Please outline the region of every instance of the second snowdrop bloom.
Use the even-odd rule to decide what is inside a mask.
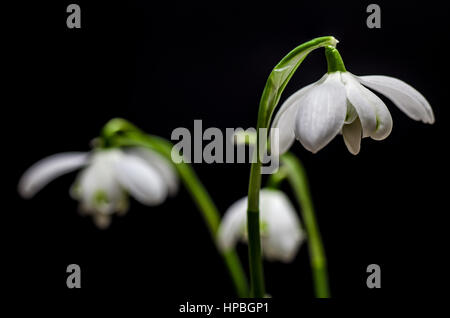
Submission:
[[[261,189],[260,196],[261,240],[263,253],[266,258],[270,260],[278,260],[284,262],[289,262],[293,260],[299,247],[303,241],[305,237],[304,233],[301,227],[300,221],[294,208],[285,194],[279,190],[265,189]],[[220,226],[218,234],[218,239],[219,247],[224,251],[228,250],[234,247],[238,241],[247,239],[246,223],[247,217],[247,196],[236,202],[226,211]]]
[[[19,182],[19,192],[25,198],[31,198],[46,185],[55,178],[83,167],[71,189],[71,193],[74,198],[80,201],[80,210],[92,216],[97,226],[104,229],[109,226],[113,213],[126,213],[128,206],[128,194],[132,195],[139,202],[146,205],[156,205],[162,203],[168,195],[176,192],[178,183],[177,176],[171,164],[159,154],[143,148],[133,148],[125,151],[117,148],[112,149],[98,149],[89,153],[70,152],[57,154],[43,159],[35,164],[26,171]]]
[[[390,134],[392,127],[392,116],[383,101],[366,87],[370,88],[384,95],[389,99],[401,110],[412,119],[430,124],[434,123],[434,115],[429,103],[417,90],[401,80],[391,77],[378,75],[368,76],[356,76],[346,71],[338,51],[334,48],[327,48],[326,53],[329,70],[319,81],[301,89],[286,100],[274,118],[272,128],[279,128],[279,145],[280,153],[283,153],[289,149],[295,139],[299,140],[305,148],[314,153],[326,146],[337,134],[342,133],[347,148],[353,154],[357,154],[360,150],[360,143],[362,138],[367,137],[377,140],[382,140]]]

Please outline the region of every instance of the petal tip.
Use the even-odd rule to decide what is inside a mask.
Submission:
[[[32,193],[34,192],[27,190],[25,186],[21,185],[19,185],[17,189],[17,190],[19,194],[22,198],[27,200],[32,198],[33,197],[35,193]]]
[[[323,146],[316,145],[309,143],[308,143],[303,140],[300,139],[302,138],[296,138],[302,145],[304,148],[314,154],[315,154],[325,146]]]

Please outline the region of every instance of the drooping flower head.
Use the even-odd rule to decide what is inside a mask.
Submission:
[[[263,253],[266,258],[270,260],[278,260],[284,262],[289,262],[293,260],[299,247],[305,238],[300,222],[294,208],[285,194],[279,190],[267,189],[262,189],[260,193],[261,240]],[[247,196],[232,204],[225,213],[218,232],[218,240],[219,246],[222,250],[226,251],[234,247],[239,240],[247,240],[246,222],[247,218]]]
[[[434,114],[428,101],[415,89],[401,80],[391,77],[378,75],[366,76],[356,76],[346,71],[338,51],[334,48],[328,46],[326,53],[328,64],[328,72],[320,80],[301,89],[288,98],[280,108],[273,121],[272,128],[279,128],[279,150],[281,154],[288,150],[296,138],[308,150],[315,153],[327,145],[337,134],[342,133],[347,148],[353,154],[359,153],[361,138],[368,137],[377,140],[381,140],[387,137],[392,129],[392,117],[384,102],[367,88],[368,87],[386,96],[401,110],[412,119],[430,124],[434,123]]]
[[[47,184],[61,175],[83,168],[70,191],[73,198],[80,201],[80,211],[92,216],[96,225],[101,228],[105,228],[109,226],[113,213],[125,213],[128,208],[128,193],[141,203],[150,206],[162,203],[169,194],[173,194],[177,191],[178,179],[173,167],[167,160],[157,153],[143,148],[133,148],[125,150],[117,148],[111,149],[98,149],[89,153],[73,152],[56,154],[38,161],[25,172],[19,183],[19,193],[25,198],[31,198]]]

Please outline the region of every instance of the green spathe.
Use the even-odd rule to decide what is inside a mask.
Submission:
[[[310,52],[321,47],[335,47],[339,41],[331,36],[326,36],[324,37],[319,37],[304,43],[298,46],[287,54],[274,68],[268,77],[260,102],[258,117],[259,128],[264,127],[268,127],[269,125],[272,114],[280,99],[281,95],[289,81],[297,69]]]

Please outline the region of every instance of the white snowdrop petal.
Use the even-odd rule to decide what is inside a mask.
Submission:
[[[281,191],[269,189],[261,189],[260,196],[260,211],[262,239],[262,250],[265,257],[270,260],[277,260],[285,262],[291,261],[295,256],[298,249],[304,238],[304,234],[301,228],[300,222],[295,210],[286,195]],[[226,212],[219,227],[218,236],[218,246],[222,251],[226,251],[235,246],[238,241],[246,238],[247,202],[247,196],[235,202]]]
[[[272,149],[278,149],[278,154],[280,155],[286,152],[292,145],[295,140],[294,127],[295,119],[295,115],[298,107],[290,107],[283,112],[279,117],[277,112],[278,119],[276,117],[271,129],[278,129],[279,133],[279,137],[277,141],[276,137],[272,142]],[[276,145],[278,141],[278,146]]]
[[[347,109],[345,88],[340,79],[340,74],[334,73],[328,76],[325,82],[312,88],[298,101],[298,108],[295,121],[295,135],[306,149],[314,153],[318,151],[328,144],[341,130],[346,116]]]
[[[61,153],[50,156],[39,161],[33,165],[24,173],[19,182],[18,190],[21,196],[25,198],[31,198],[47,184],[56,178],[62,175],[73,171],[87,164],[89,156],[89,153],[79,152],[69,152],[67,153]]]
[[[304,240],[304,235],[300,233],[300,229],[297,231],[285,232],[276,237],[276,239],[272,236],[267,239],[263,239],[263,247],[264,255],[268,260],[275,261],[280,261],[285,263],[289,263],[294,260],[299,248]]]
[[[148,149],[142,148],[133,148],[128,151],[128,153],[138,156],[145,160],[147,163],[155,168],[161,176],[167,185],[170,195],[174,195],[177,193],[179,185],[179,179],[175,168],[171,162],[170,162],[161,155],[155,152]]]
[[[362,135],[362,127],[360,122],[358,118],[353,121],[353,123],[349,124],[343,126],[342,132],[345,144],[350,153],[354,154],[352,155],[356,155],[359,154]]]
[[[326,79],[327,75],[326,73],[319,81],[306,86],[302,88],[288,98],[282,105],[279,110],[276,114],[271,127],[279,129],[279,142],[278,147],[272,147],[275,149],[279,149],[279,153],[280,155],[286,152],[290,148],[292,144],[295,140],[294,128],[295,124],[295,116],[298,106],[298,101],[307,93],[310,88],[323,82]]]
[[[407,115],[414,120],[420,120],[426,123],[434,123],[434,115],[430,105],[423,95],[418,92],[418,91],[408,84],[396,78],[386,76],[374,75],[372,76],[360,76],[358,78],[362,84],[384,95],[388,98]]]
[[[234,247],[237,243],[244,235],[246,231],[246,222],[247,200],[247,196],[237,201],[229,207],[225,213],[220,225],[218,232],[217,238],[219,247],[222,251],[226,251]]]
[[[363,131],[363,137],[370,136],[376,129],[377,124],[375,108],[367,97],[363,86],[348,73],[342,73],[342,79],[345,85],[346,92],[347,98],[356,110],[357,113],[360,120]]]
[[[168,195],[168,188],[159,172],[140,157],[128,154],[123,154],[122,158],[116,162],[115,169],[116,176],[120,184],[137,200],[143,204],[148,205],[156,205],[162,203]]]
[[[289,262],[293,260],[300,246],[304,239],[304,232],[302,231],[300,221],[294,208],[287,196],[282,191],[267,189],[261,189],[261,216],[262,222],[266,224],[267,228],[267,235],[263,241],[263,253],[268,259],[277,260],[284,262]]]

